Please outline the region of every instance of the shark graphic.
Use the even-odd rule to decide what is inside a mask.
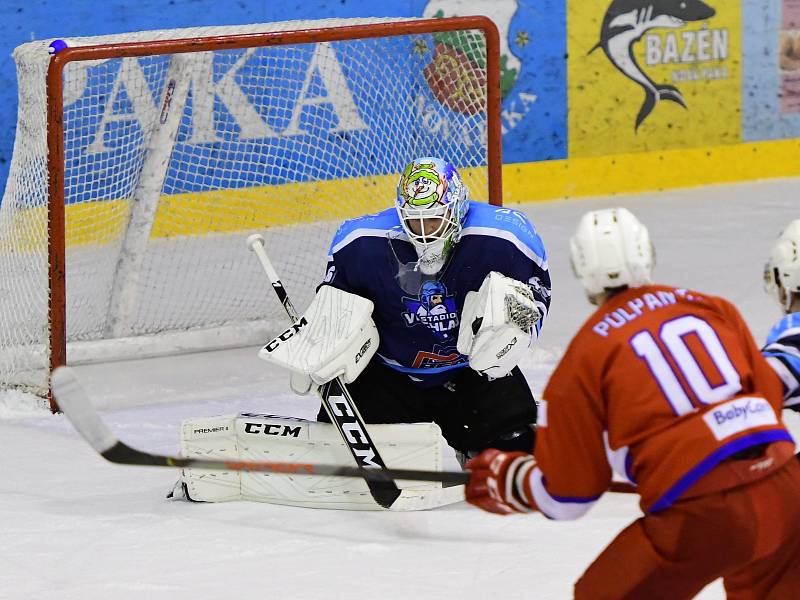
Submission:
[[[687,108],[679,89],[670,85],[658,85],[644,73],[634,57],[632,47],[647,31],[657,28],[681,28],[688,22],[707,20],[715,15],[715,9],[700,0],[613,0],[606,12],[602,25],[599,42],[590,50],[589,55],[600,47],[614,66],[624,75],[640,85],[645,90],[645,99],[636,119],[635,131],[652,111],[659,100],[669,100]]]

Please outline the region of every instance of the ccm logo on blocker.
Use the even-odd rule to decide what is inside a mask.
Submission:
[[[267,352],[273,352],[279,347],[281,342],[287,341],[308,324],[308,322],[305,317],[301,317],[299,321],[286,330],[264,347]]]

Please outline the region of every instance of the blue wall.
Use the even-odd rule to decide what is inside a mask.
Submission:
[[[10,53],[19,44],[36,39],[63,38],[107,34],[150,29],[263,22],[274,20],[279,7],[292,6],[292,14],[299,18],[322,18],[339,14],[352,14],[353,6],[323,0],[285,3],[268,0],[215,1],[211,0],[118,0],[107,1],[85,0],[38,0],[34,2],[3,0],[2,39],[0,66],[0,178],[4,190],[12,153],[16,126],[17,92],[15,65]],[[409,11],[409,1],[383,2],[388,15],[400,15]]]
[[[17,94],[15,67],[10,54],[15,46],[33,39],[64,38],[162,28],[253,23],[295,19],[367,16],[422,16],[424,12],[443,6],[447,12],[464,6],[457,0],[321,0],[284,2],[276,0],[221,2],[217,0],[151,0],[98,2],[94,0],[40,0],[36,3],[3,0],[2,41],[0,72],[0,189],[4,189],[12,154],[16,124]],[[506,91],[503,104],[504,158],[506,162],[523,162],[564,158],[567,152],[566,119],[565,2],[561,0],[539,0],[531,4],[509,0],[487,0],[480,11],[472,9],[477,3],[471,0],[465,14],[480,12],[490,13],[498,4],[517,7],[508,27],[500,29],[508,44]]]

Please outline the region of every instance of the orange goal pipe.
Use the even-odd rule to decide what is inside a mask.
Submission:
[[[65,231],[64,203],[63,70],[67,62],[248,48],[400,36],[472,29],[482,31],[486,40],[487,122],[487,166],[489,203],[502,205],[502,151],[499,32],[492,20],[485,16],[459,17],[353,25],[329,28],[317,28],[289,31],[124,43],[65,48],[51,57],[47,75],[48,215],[48,246],[50,291],[49,314],[51,331],[49,371],[66,363]],[[57,409],[51,397],[51,408]]]

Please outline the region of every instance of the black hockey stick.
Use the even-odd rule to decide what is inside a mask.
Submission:
[[[317,389],[321,402],[331,421],[336,427],[354,459],[359,471],[365,472],[369,469],[384,470],[383,474],[380,478],[368,477],[364,478],[374,500],[382,507],[389,508],[401,496],[401,491],[387,473],[386,465],[370,436],[364,423],[343,381],[338,377]],[[296,330],[305,324],[293,306],[283,285],[266,252],[264,238],[259,234],[253,234],[247,238],[247,245],[257,256],[278,298],[292,322],[292,328]]]
[[[371,469],[359,467],[263,461],[237,461],[217,459],[198,459],[153,454],[133,448],[118,439],[98,415],[85,391],[72,370],[67,367],[59,367],[52,374],[52,390],[60,408],[76,429],[100,455],[109,461],[120,464],[167,467],[208,469],[215,470],[261,472],[292,475],[310,475],[361,478],[370,483],[394,485],[393,479],[440,482],[453,485],[464,484],[469,480],[469,472],[447,472],[401,469]]]
[[[260,472],[290,475],[305,475],[332,476],[363,479],[367,482],[395,484],[393,480],[424,481],[440,482],[446,486],[466,484],[470,476],[470,471],[431,471],[423,470],[363,468],[359,467],[264,461],[251,461],[212,459],[198,459],[154,454],[131,447],[116,437],[97,413],[84,389],[71,369],[67,367],[59,367],[53,373],[51,381],[53,394],[63,414],[70,420],[74,427],[100,455],[109,461],[118,464],[178,468],[193,468],[215,470]],[[610,491],[621,493],[636,493],[636,488],[629,483],[611,482]],[[394,504],[399,510],[416,510],[424,507],[401,495],[400,501]]]

